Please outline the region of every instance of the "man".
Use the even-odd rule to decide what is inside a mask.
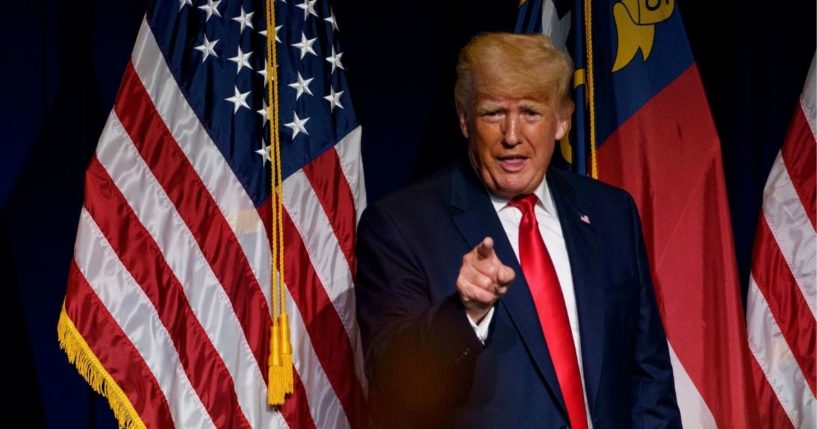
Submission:
[[[357,314],[363,335],[370,402],[376,427],[409,427],[526,428],[681,427],[666,341],[656,306],[638,215],[631,198],[624,192],[595,181],[548,168],[556,140],[567,133],[573,105],[569,98],[570,61],[543,35],[484,34],[473,39],[460,54],[455,92],[460,129],[469,142],[468,157],[453,167],[367,208],[358,227]]]

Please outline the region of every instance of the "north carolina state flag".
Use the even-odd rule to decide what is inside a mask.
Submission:
[[[751,371],[719,141],[698,72],[688,44],[680,14],[673,0],[662,1],[638,0],[582,2],[549,0],[523,2],[517,26],[518,31],[543,31],[569,51],[574,59],[577,109],[570,138],[572,151],[562,150],[572,162],[574,171],[590,173],[602,181],[627,189],[637,202],[642,220],[656,293],[669,342],[680,409],[684,427],[755,427],[758,423],[756,399],[752,385]]]

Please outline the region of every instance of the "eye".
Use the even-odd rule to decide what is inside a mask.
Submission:
[[[481,119],[492,122],[500,119],[504,113],[504,109],[492,109],[482,109],[478,111],[478,114]]]
[[[521,111],[522,115],[528,118],[537,118],[542,116],[542,114],[538,109],[532,108],[523,108]]]

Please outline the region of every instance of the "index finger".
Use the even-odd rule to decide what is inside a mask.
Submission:
[[[494,252],[493,247],[494,243],[491,237],[485,237],[476,248],[477,253],[480,259],[484,259],[488,258],[492,256]]]

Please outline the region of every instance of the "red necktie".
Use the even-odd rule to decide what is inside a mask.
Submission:
[[[509,204],[521,210],[523,214],[519,228],[519,246],[520,264],[526,280],[529,286],[562,393],[565,401],[571,428],[576,429],[584,429],[588,428],[582,386],[576,353],[569,321],[562,292],[552,260],[542,238],[534,212],[537,197],[531,194],[512,199]]]

